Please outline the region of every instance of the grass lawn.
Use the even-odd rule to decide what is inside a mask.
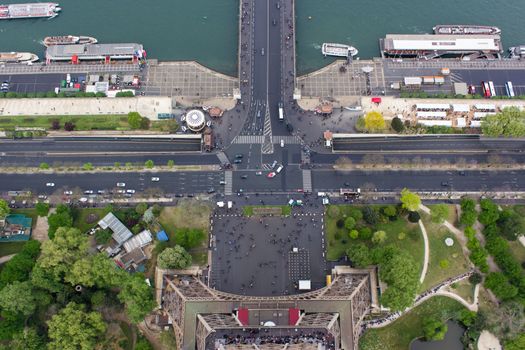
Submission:
[[[457,226],[456,223],[457,225],[458,216],[457,218],[456,206],[452,204],[453,205],[447,205],[447,206],[449,210],[448,217],[445,219],[455,226]],[[427,205],[428,208],[432,209],[435,205]]]
[[[25,209],[12,209],[10,213],[13,214],[22,214],[32,219],[32,228],[33,230],[36,226],[36,223],[38,215],[37,214],[36,209],[32,208],[29,208]]]
[[[429,215],[422,214],[422,220],[428,235],[430,251],[430,256],[428,269],[426,277],[419,291],[424,291],[444,280],[450,277],[455,276],[467,271],[470,265],[467,259],[464,255],[460,245],[456,239],[455,235],[448,231],[446,227],[432,222]],[[451,248],[445,245],[444,240],[449,237],[454,240],[454,244]],[[439,263],[443,260],[448,260],[448,267],[442,268]]]
[[[82,233],[86,232],[97,224],[99,220],[103,218],[108,212],[105,208],[82,208],[73,210],[73,218],[74,216],[73,226],[79,229]]]
[[[450,288],[451,291],[460,296],[468,302],[471,303],[473,302],[474,294],[474,290],[475,286],[471,284],[468,280],[469,279],[465,279],[463,280],[458,282],[452,285]]]
[[[0,257],[17,253],[20,251],[26,242],[27,241],[22,241],[20,242],[0,242]]]
[[[83,116],[73,115],[58,115],[54,116],[0,116],[0,129],[12,130],[16,127],[36,127],[50,129],[53,121],[58,120],[62,129],[63,129],[65,122],[73,122],[76,131],[87,130],[129,130],[130,128],[127,119],[127,115],[87,115]]]
[[[275,208],[280,207],[281,209],[281,215],[284,216],[288,216],[290,215],[292,210],[291,206],[287,205],[280,206],[270,205],[261,205],[259,206],[244,206],[243,209],[243,215],[248,217],[253,215],[254,208]]]
[[[378,329],[368,329],[359,341],[359,350],[407,350],[411,341],[423,335],[422,326],[423,320],[427,317],[435,317],[445,319],[455,317],[459,311],[464,308],[460,303],[452,299],[445,297],[434,297],[417,307],[388,326]]]
[[[513,241],[508,241],[509,247],[512,254],[520,263],[525,261],[525,247],[517,240]]]
[[[159,222],[169,237],[168,245],[173,247],[176,243],[174,236],[177,228],[193,228],[202,229],[206,235],[202,242],[201,245],[190,250],[194,264],[204,265],[207,261],[207,250],[210,225],[210,217],[212,208],[208,205],[195,200],[182,201],[178,206],[172,207],[164,207],[159,218]]]
[[[409,222],[403,218],[393,221],[389,221],[385,223],[379,223],[372,228],[372,232],[379,230],[384,230],[387,234],[387,238],[384,244],[392,244],[402,249],[406,250],[418,261],[422,261],[423,257],[423,242],[420,231],[419,226]],[[354,242],[358,242],[361,240],[352,240],[348,235],[348,230],[344,228],[337,228],[337,223],[338,219],[347,217],[349,211],[352,206],[348,205],[339,205],[340,214],[337,218],[333,218],[325,214],[326,236],[328,244],[327,255],[327,260],[336,261],[345,255],[346,250]],[[400,232],[405,232],[405,238],[401,240],[397,238]],[[366,241],[367,245],[371,245],[370,241]]]

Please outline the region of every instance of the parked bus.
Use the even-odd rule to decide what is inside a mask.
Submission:
[[[494,85],[495,84],[491,81],[488,82],[489,86],[491,95],[491,97],[493,97],[497,96]]]
[[[284,116],[283,103],[281,102],[279,102],[278,106],[279,116],[279,120],[282,121],[284,120]]]
[[[513,82],[509,81],[505,83],[506,92],[508,97],[515,97],[515,94],[512,83]]]
[[[489,98],[491,97],[491,94],[489,84],[486,82],[482,82],[481,84],[484,97]]]

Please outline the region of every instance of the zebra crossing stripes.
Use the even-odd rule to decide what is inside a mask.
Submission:
[[[233,179],[233,172],[231,171],[225,171],[224,177],[225,185],[224,191],[225,195],[232,195]]]
[[[264,136],[262,135],[240,135],[236,137],[235,138],[233,142],[235,144],[263,144],[264,140]]]
[[[271,135],[265,135],[265,139],[261,149],[261,153],[264,154],[273,154],[274,150],[274,145],[273,147],[272,139]]]
[[[225,153],[221,151],[222,152],[218,152],[217,155],[218,158],[221,163],[222,164],[226,164],[230,163],[228,158]]]
[[[298,136],[293,136],[287,135],[285,136],[272,136],[272,139],[273,143],[277,144],[280,143],[281,140],[283,140],[285,144],[300,144],[301,142],[300,138],[296,137]]]
[[[303,170],[302,172],[303,184],[303,188],[304,192],[312,192],[312,187],[311,170]]]

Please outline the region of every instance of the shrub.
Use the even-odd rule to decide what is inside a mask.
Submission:
[[[354,229],[349,232],[349,237],[353,239],[357,239],[359,236],[359,232],[356,230]]]
[[[336,218],[340,215],[340,211],[339,207],[338,207],[334,205],[330,205],[327,210],[327,212],[328,216],[335,219]]]
[[[367,206],[363,208],[363,218],[368,224],[373,225],[377,224],[379,221],[379,215],[375,209],[371,207]]]
[[[363,214],[360,208],[356,207],[350,207],[350,208],[348,211],[348,215],[354,219],[357,222],[363,218]]]
[[[36,211],[38,216],[43,217],[47,216],[49,211],[49,204],[47,203],[38,202],[35,206]]]
[[[344,227],[345,221],[344,219],[338,219],[336,222],[336,227],[340,229]]]
[[[396,117],[394,117],[391,122],[391,126],[395,131],[399,133],[403,131],[404,129],[404,125],[400,118]]]
[[[398,235],[398,239],[400,240],[404,240],[406,237],[406,233],[404,232],[400,232]]]
[[[51,129],[54,130],[59,130],[60,128],[60,124],[59,120],[53,120],[51,125]]]
[[[473,273],[469,278],[469,282],[473,284],[474,285],[481,283],[482,279],[482,275],[478,273]]]
[[[449,261],[447,259],[443,259],[439,261],[439,264],[440,268],[445,269],[447,269],[450,265]]]
[[[386,240],[387,236],[386,232],[381,230],[379,231],[374,232],[372,239],[372,242],[376,244],[380,244],[384,242]]]
[[[417,223],[420,219],[420,214],[416,211],[411,211],[408,216],[408,220],[413,223]]]
[[[344,221],[344,227],[348,230],[349,230],[353,229],[356,223],[355,219],[351,217],[347,217]]]
[[[367,240],[371,238],[372,236],[372,230],[368,227],[364,227],[359,231],[359,235],[363,240]]]

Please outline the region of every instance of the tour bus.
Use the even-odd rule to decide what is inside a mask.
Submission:
[[[278,106],[279,116],[279,120],[282,121],[284,120],[284,116],[283,103],[281,102],[279,102]]]
[[[497,96],[494,85],[495,84],[491,81],[488,82],[489,86],[491,95],[491,97],[493,97]]]
[[[491,97],[491,93],[490,88],[488,83],[483,81],[481,85],[482,85],[482,89],[484,96],[484,97],[489,98]]]
[[[509,81],[505,83],[506,92],[508,97],[515,97],[515,94],[512,83],[513,82]]]

